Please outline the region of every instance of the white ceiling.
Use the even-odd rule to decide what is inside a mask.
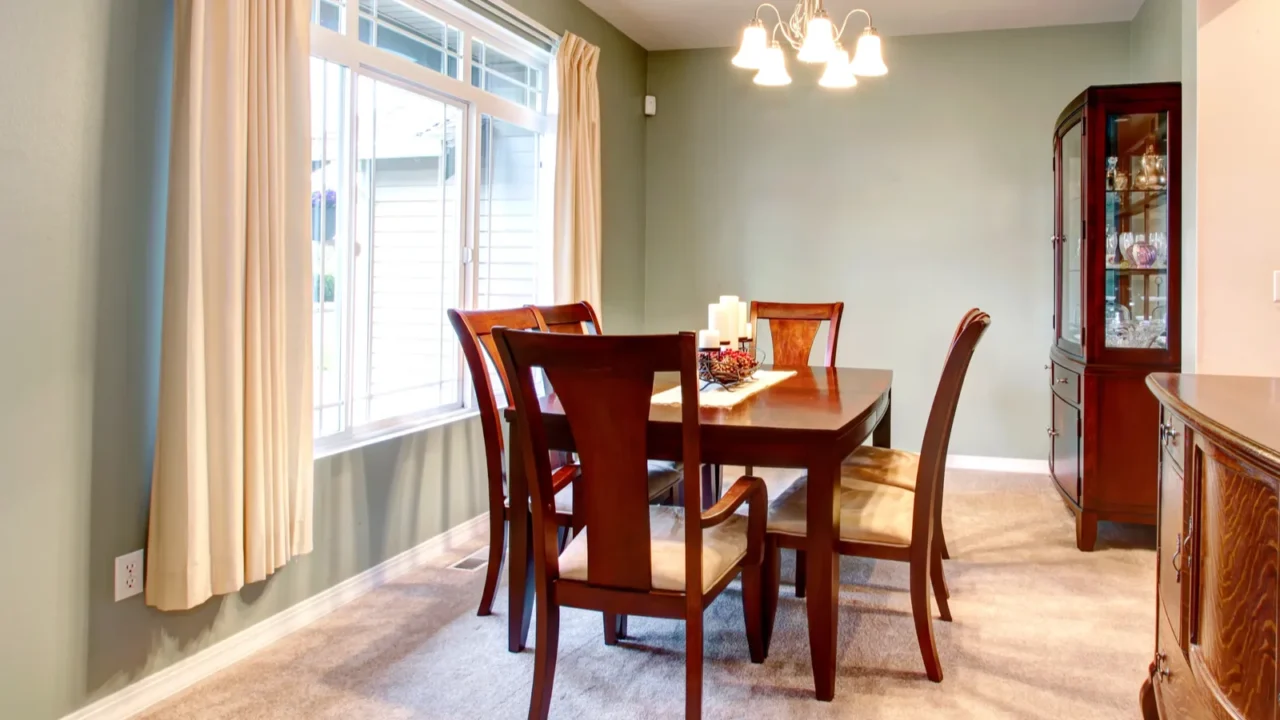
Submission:
[[[1132,20],[1144,0],[855,0],[826,0],[827,10],[838,23],[853,7],[864,7],[872,13],[877,27],[883,35],[906,35],[1126,21]],[[738,43],[742,29],[751,19],[758,2],[751,0],[581,0],[590,8],[649,50],[684,49],[733,46]],[[795,0],[774,0],[774,4],[785,13],[791,13]],[[863,18],[859,15],[850,21],[850,28],[861,29]],[[765,18],[772,18],[772,12],[765,8]]]

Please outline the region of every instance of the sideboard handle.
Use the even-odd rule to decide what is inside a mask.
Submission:
[[[1183,533],[1179,533],[1175,542],[1176,548],[1171,560],[1175,573],[1175,582],[1181,583],[1181,573],[1182,569],[1180,560],[1182,553],[1184,541]]]

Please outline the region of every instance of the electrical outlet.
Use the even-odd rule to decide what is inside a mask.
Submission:
[[[1280,303],[1280,270],[1274,271],[1273,280],[1273,303]]]
[[[144,550],[140,550],[115,558],[114,588],[115,587],[114,595],[117,602],[142,592],[143,588],[144,564]]]

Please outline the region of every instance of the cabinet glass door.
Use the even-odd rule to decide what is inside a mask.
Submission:
[[[1077,353],[1081,350],[1083,332],[1083,247],[1084,223],[1083,180],[1085,176],[1085,159],[1083,141],[1083,122],[1079,122],[1065,132],[1061,140],[1060,159],[1059,220],[1058,265],[1061,275],[1059,284],[1060,300],[1058,323],[1059,333],[1059,344]]]
[[[1169,220],[1168,113],[1109,114],[1107,118],[1106,159],[1105,320],[1107,348],[1164,350],[1168,348],[1169,276]]]

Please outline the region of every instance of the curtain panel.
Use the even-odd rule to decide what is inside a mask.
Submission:
[[[557,54],[559,101],[553,249],[555,299],[557,303],[588,301],[601,312],[602,224],[600,110],[597,74],[600,49],[567,32]]]
[[[312,547],[312,346],[310,195],[309,0],[176,0],[172,132],[164,288],[159,411],[149,524],[146,602],[162,610],[183,610],[262,579]]]

